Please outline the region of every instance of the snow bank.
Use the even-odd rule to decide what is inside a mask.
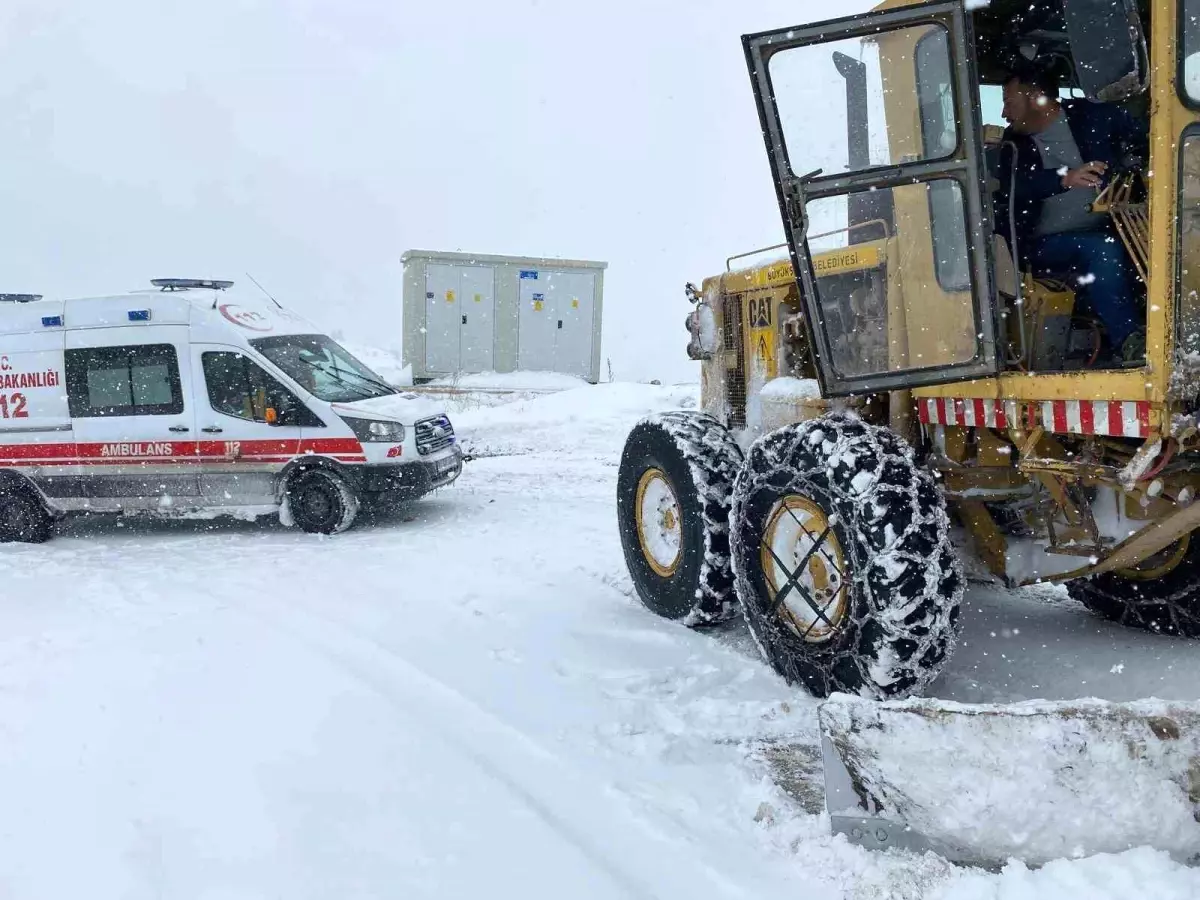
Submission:
[[[999,860],[1015,857],[1037,865],[1056,858],[1119,852],[1142,846],[1155,847],[1186,863],[1200,859],[1200,704],[1149,700],[1118,704],[1093,699],[1065,702],[1032,701],[1007,705],[966,705],[930,699],[879,704],[838,694],[821,706],[820,719],[854,780],[879,804],[881,817],[905,823],[932,840],[961,849],[965,857]]]
[[[399,351],[362,346],[355,344],[343,344],[349,352],[383,378],[387,383],[397,386],[411,386],[413,382],[411,365],[404,365]]]
[[[644,416],[670,409],[695,409],[698,405],[699,385],[655,386],[627,383],[612,383],[578,388],[493,407],[457,413],[454,418],[455,427],[465,451],[473,456],[498,456],[551,453],[607,459],[616,464],[629,429]]]
[[[576,389],[588,384],[583,378],[556,372],[533,371],[523,372],[504,373],[488,372],[482,373],[464,374],[450,378],[437,379],[431,382],[432,385],[465,389],[489,390],[538,391],[555,391]]]

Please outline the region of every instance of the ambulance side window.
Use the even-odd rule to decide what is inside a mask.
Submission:
[[[304,407],[290,391],[253,361],[238,352],[204,352],[201,356],[209,400],[213,410],[226,415],[257,422],[265,422],[269,398],[283,397],[291,400],[294,407]]]
[[[65,352],[69,414],[74,418],[151,415],[178,415],[184,408],[177,357],[174,345],[157,344],[117,347],[70,349]]]

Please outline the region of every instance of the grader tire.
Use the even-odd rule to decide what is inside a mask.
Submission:
[[[751,448],[735,485],[731,537],[738,593],[748,625],[763,655],[779,675],[821,697],[840,691],[872,698],[899,698],[919,691],[935,678],[953,649],[964,582],[949,536],[949,523],[943,496],[929,473],[915,466],[911,448],[895,434],[846,414],[836,413],[777,430],[759,439]]]
[[[1200,639],[1200,535],[1191,534],[1134,569],[1102,574],[1069,582],[1067,588],[1070,596],[1101,617],[1128,626],[1163,634]]]
[[[743,456],[727,429],[708,415],[681,411],[663,413],[643,420],[629,433],[620,462],[617,497],[618,525],[626,562],[639,600],[655,614],[691,625],[702,625],[722,620],[735,613],[729,552],[728,523],[731,489]]]

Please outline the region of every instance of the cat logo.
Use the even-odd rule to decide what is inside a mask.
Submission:
[[[762,298],[752,298],[750,302],[750,319],[752,328],[771,328],[772,318],[771,306],[769,298],[764,297]]]

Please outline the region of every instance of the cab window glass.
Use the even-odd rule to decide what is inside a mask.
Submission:
[[[1200,0],[1184,0],[1181,11],[1182,41],[1182,83],[1184,92],[1193,105],[1200,103]]]
[[[301,406],[295,396],[252,360],[237,352],[203,352],[201,358],[208,397],[213,410],[226,415],[257,422],[266,422],[266,410],[271,399],[283,398],[296,407]]]
[[[949,37],[944,29],[932,29],[917,42],[915,53],[917,86],[924,157],[930,158],[953,153],[957,142],[956,110],[951,79]],[[969,252],[964,218],[958,213],[961,206],[961,189],[955,181],[943,180],[931,183],[929,190],[930,217],[936,279],[944,291],[961,291],[970,289]]]
[[[819,169],[826,176],[862,171],[875,167],[951,157],[959,144],[958,125],[953,110],[953,62],[947,30],[939,24],[928,24],[901,28],[866,37],[848,38],[785,50],[769,57],[768,69],[785,142],[798,174]],[[920,111],[912,110],[912,67],[918,65],[929,88],[919,94]],[[919,116],[930,119],[920,136],[912,125]]]
[[[923,158],[935,158],[951,154],[956,149],[958,128],[951,75],[949,37],[945,29],[932,29],[917,42],[915,54],[918,99],[922,132]]]
[[[66,350],[65,354],[70,415],[75,418],[143,415],[173,415],[181,413],[184,409],[176,351],[173,345],[165,344]]]
[[[1184,136],[1180,156],[1181,167],[1179,225],[1179,285],[1176,321],[1178,345],[1181,362],[1191,368],[1195,366],[1194,360],[1200,360],[1200,128],[1193,126]]]

